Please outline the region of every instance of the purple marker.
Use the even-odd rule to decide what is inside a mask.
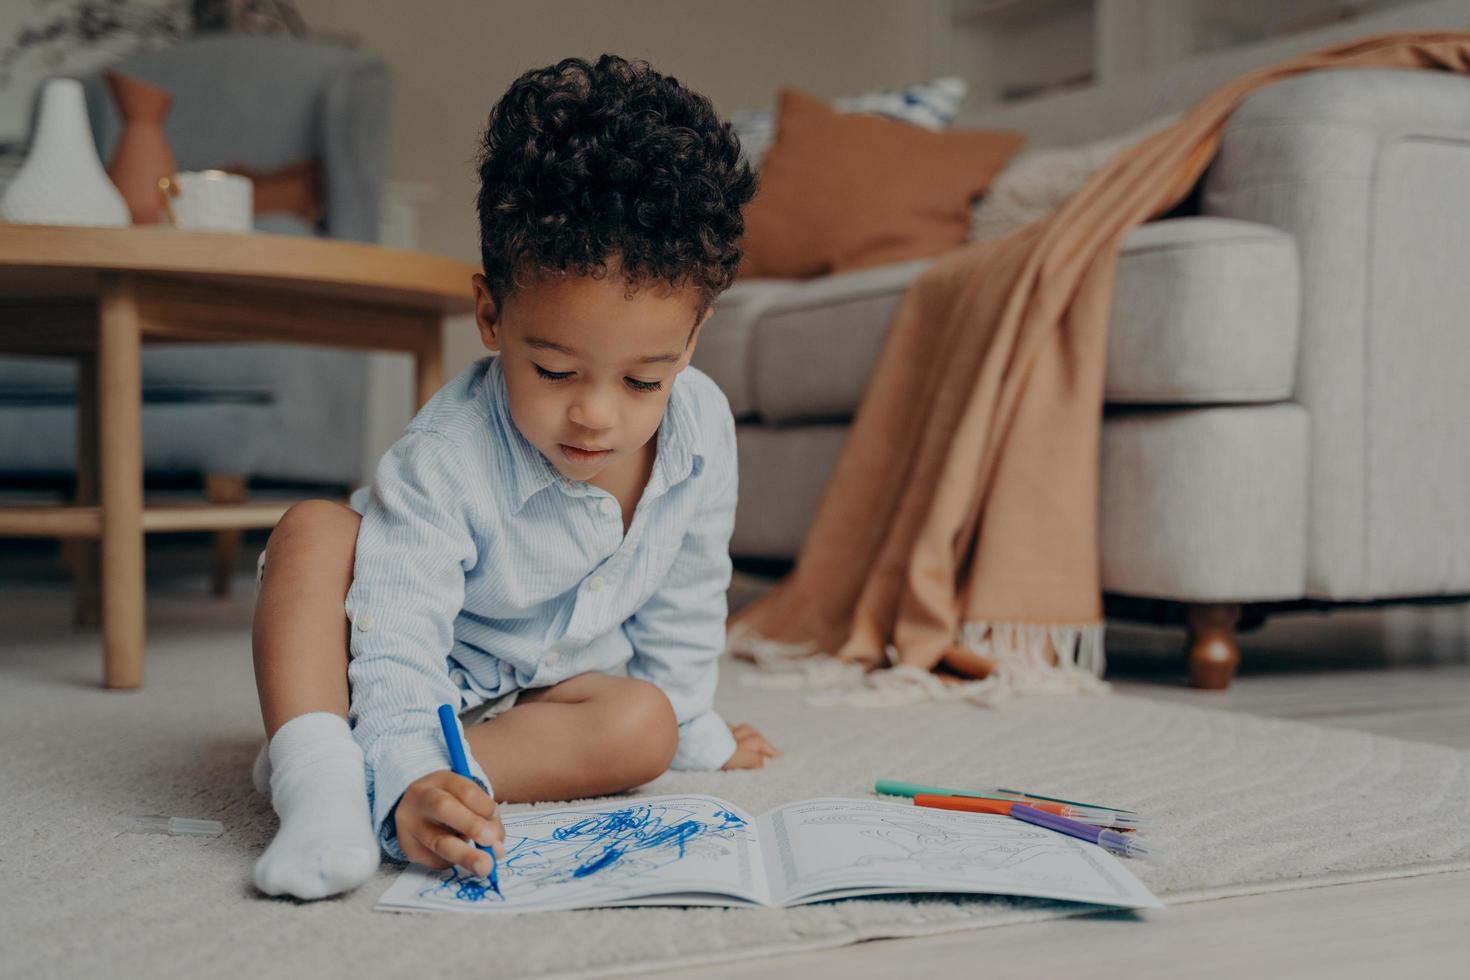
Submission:
[[[1115,854],[1132,857],[1160,857],[1158,849],[1149,847],[1138,840],[1135,836],[1083,823],[1028,806],[1016,802],[1010,809],[1010,816],[1038,826],[1094,843]]]

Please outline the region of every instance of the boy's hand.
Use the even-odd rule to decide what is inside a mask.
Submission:
[[[411,783],[397,804],[394,818],[399,846],[410,860],[434,869],[442,869],[452,864],[481,877],[489,876],[491,868],[491,858],[465,840],[492,846],[497,857],[504,858],[504,830],[498,815],[496,802],[473,780],[443,770],[428,774]]]
[[[779,756],[781,753],[750,725],[742,723],[730,726],[732,733],[736,737],[737,747],[735,751],[722,767],[723,770],[761,768],[767,759]]]

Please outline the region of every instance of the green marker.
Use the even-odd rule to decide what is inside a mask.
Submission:
[[[880,779],[875,784],[874,790],[877,794],[905,797],[912,797],[919,794],[956,796],[972,798],[1015,801],[1028,799],[1043,800],[1073,806],[1097,809],[1123,814],[1134,814],[1135,811],[1032,794],[1001,788],[995,788],[982,791],[961,790],[893,780]]]

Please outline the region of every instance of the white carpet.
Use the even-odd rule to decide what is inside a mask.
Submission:
[[[99,691],[95,636],[40,629],[0,650],[0,973],[8,977],[84,976],[172,978],[603,975],[833,946],[870,938],[917,935],[1073,914],[1081,908],[1039,901],[948,898],[855,900],[790,910],[616,909],[498,919],[376,913],[370,909],[397,871],[390,865],[355,895],[310,905],[261,898],[249,887],[247,870],[275,827],[274,814],[250,787],[249,766],[260,740],[246,632],[206,623],[156,632],[150,641],[147,688],[133,694]],[[1350,732],[1120,697],[1018,701],[992,712],[960,704],[892,709],[809,709],[799,693],[741,688],[738,667],[727,671],[719,699],[728,719],[758,724],[787,754],[767,770],[743,774],[667,774],[646,791],[716,793],[757,812],[780,803],[823,795],[864,796],[878,776],[954,785],[995,783],[1136,807],[1157,820],[1149,838],[1169,851],[1168,863],[1129,865],[1168,902],[1470,866],[1470,752]],[[214,840],[124,834],[128,814],[161,813],[223,820],[227,833]]]

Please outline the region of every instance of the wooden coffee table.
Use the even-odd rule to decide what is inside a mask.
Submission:
[[[421,405],[443,382],[441,326],[444,316],[471,311],[474,266],[451,259],[346,242],[270,235],[187,232],[164,228],[85,228],[0,224],[0,353],[68,356],[78,360],[78,505],[0,507],[0,536],[43,536],[100,540],[104,684],[111,688],[136,688],[143,679],[145,629],[143,533],[273,527],[288,504],[148,506],[143,499],[140,348],[143,343],[283,342],[412,353],[416,364],[417,403]]]

